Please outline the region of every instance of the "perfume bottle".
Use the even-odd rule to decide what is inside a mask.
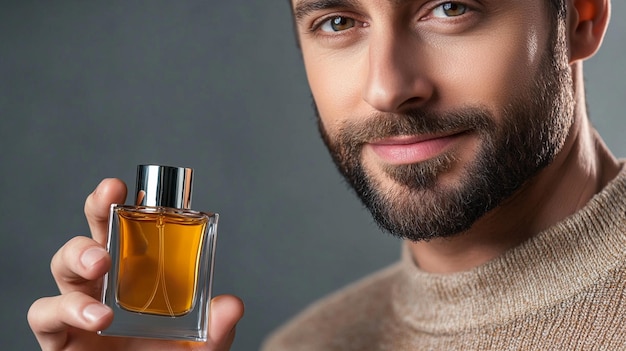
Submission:
[[[114,310],[114,320],[108,328],[98,333],[102,335],[111,335],[180,340],[207,341],[208,311],[211,294],[218,217],[216,213],[198,212],[190,209],[192,189],[192,169],[154,165],[139,165],[137,169],[136,201],[134,206],[113,204],[110,208],[108,248],[112,260],[112,267],[105,277],[102,302]]]

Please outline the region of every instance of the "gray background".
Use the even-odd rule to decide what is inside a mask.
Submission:
[[[137,163],[159,163],[195,167],[196,173],[194,208],[222,214],[219,232],[215,293],[234,293],[246,300],[246,315],[240,324],[234,350],[255,350],[268,332],[315,299],[398,258],[400,241],[381,234],[338,176],[318,137],[303,69],[294,41],[287,2],[237,0],[221,1],[20,1],[0,1],[0,247],[0,344],[2,350],[34,350],[38,348],[24,317],[29,306],[38,297],[57,294],[49,269],[49,260],[57,249],[72,236],[89,234],[82,213],[84,199],[103,177],[119,177],[132,184]],[[602,51],[585,65],[591,118],[617,156],[626,156],[625,121],[621,112],[626,94],[624,64],[626,24],[614,20]],[[614,17],[626,14],[626,3],[614,1]]]

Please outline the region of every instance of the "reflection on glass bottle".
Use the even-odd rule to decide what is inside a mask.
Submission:
[[[103,302],[113,308],[115,315],[113,323],[105,330],[98,332],[103,335],[112,335],[205,341],[207,336],[208,311],[211,289],[218,214],[200,212],[189,209],[191,198],[191,169],[149,165],[138,167],[136,201],[136,206],[111,205],[108,248],[112,259],[112,267],[105,279]]]

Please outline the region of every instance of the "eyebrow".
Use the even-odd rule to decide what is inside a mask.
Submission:
[[[352,8],[359,7],[360,0],[296,0],[293,6],[293,14],[295,22],[299,22],[308,15],[315,11],[336,8]],[[415,0],[387,0],[397,6],[399,6],[403,4]]]
[[[331,8],[350,7],[354,7],[359,2],[356,0],[298,0],[293,7],[293,13],[295,21],[299,22],[308,15],[315,11],[327,9]]]

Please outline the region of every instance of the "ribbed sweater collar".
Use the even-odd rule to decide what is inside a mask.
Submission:
[[[597,194],[579,211],[495,259],[470,271],[447,275],[432,274],[421,271],[414,263],[408,248],[404,248],[402,260],[402,277],[394,288],[394,309],[399,318],[420,331],[431,333],[451,333],[505,323],[526,314],[558,303],[578,293],[596,283],[611,270],[624,262],[626,252],[626,166],[619,175]]]

